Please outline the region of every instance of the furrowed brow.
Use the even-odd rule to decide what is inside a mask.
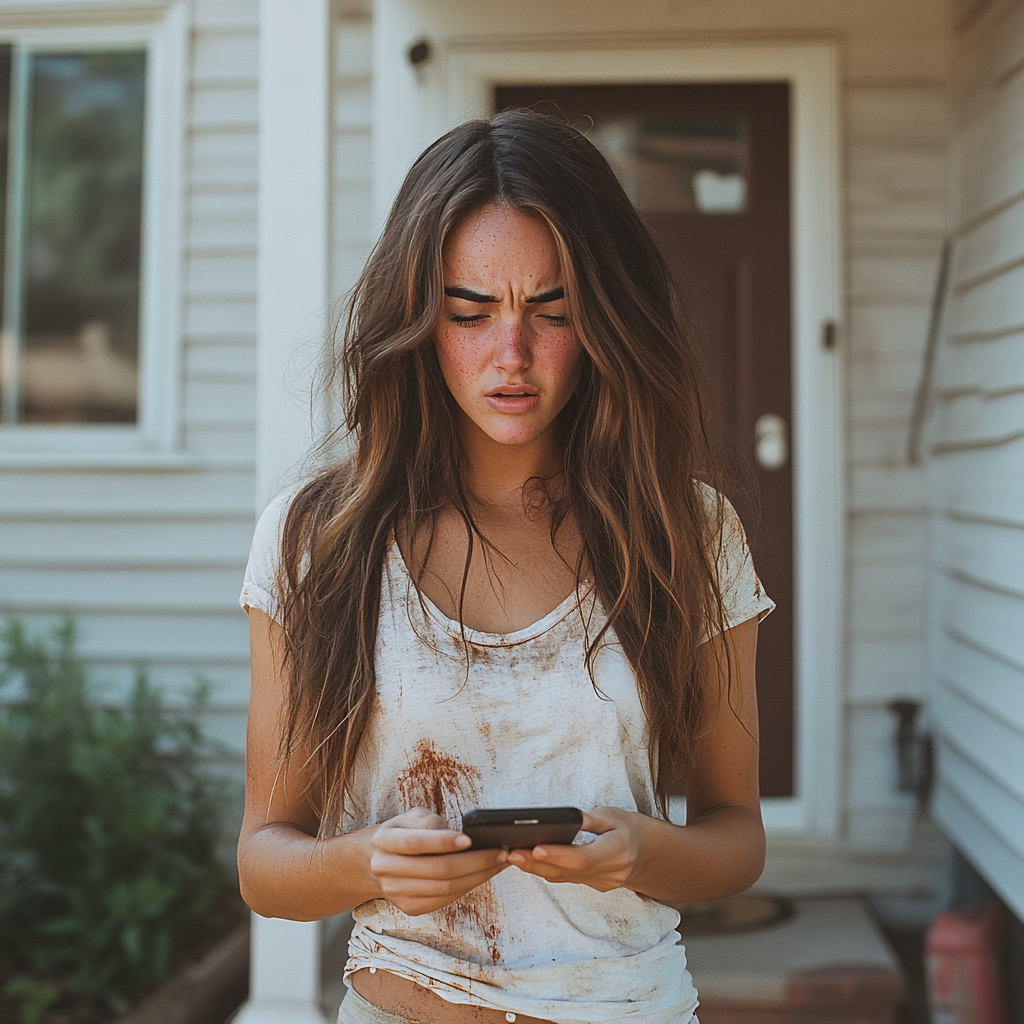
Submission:
[[[564,298],[564,287],[557,287],[527,298],[525,301],[529,304],[538,304],[556,301]]]
[[[443,292],[446,296],[458,298],[477,303],[496,303],[499,301],[496,297],[475,291],[471,289],[459,287],[446,287]]]

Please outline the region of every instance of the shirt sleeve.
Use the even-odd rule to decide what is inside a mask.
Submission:
[[[282,533],[288,512],[299,488],[295,487],[282,492],[270,502],[258,520],[254,533],[244,577],[239,603],[246,612],[254,608],[260,610],[276,621],[280,622],[280,597],[278,587],[278,572],[281,560]]]
[[[728,499],[722,496],[723,516],[721,533],[715,544],[718,580],[723,606],[725,628],[728,629],[756,617],[759,622],[777,606],[766,594],[756,573],[744,529],[738,515]],[[715,492],[705,485],[701,485],[713,515],[717,515],[717,502]],[[720,632],[716,623],[708,623],[705,629],[705,641]]]

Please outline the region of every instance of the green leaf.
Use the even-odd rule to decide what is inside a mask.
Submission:
[[[124,1008],[174,967],[190,934],[207,926],[211,911],[228,890],[227,874],[217,858],[218,830],[228,791],[222,779],[212,777],[206,765],[221,752],[204,738],[198,718],[207,695],[199,691],[185,710],[170,707],[141,670],[126,708],[105,707],[75,651],[75,624],[67,619],[47,634],[30,635],[19,621],[0,623],[0,832],[0,979],[16,986],[23,1015],[42,1014],[54,999],[81,1000],[82,1022],[102,1006]]]
[[[59,998],[59,990],[54,986],[37,980],[27,975],[16,975],[8,980],[4,986],[3,992],[19,1002],[20,1006],[22,1024],[38,1024],[44,1014]]]

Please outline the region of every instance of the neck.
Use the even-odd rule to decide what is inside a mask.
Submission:
[[[463,455],[463,483],[468,496],[473,503],[496,510],[507,508],[521,512],[523,507],[523,487],[529,480],[538,478],[547,480],[558,475],[562,469],[562,454],[554,424],[545,434],[533,441],[520,445],[500,444],[489,437],[472,422],[462,424],[461,439]]]

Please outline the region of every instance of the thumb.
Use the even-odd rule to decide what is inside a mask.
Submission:
[[[580,830],[600,834],[616,828],[618,824],[614,818],[606,813],[607,808],[597,808],[583,813],[583,820]]]

